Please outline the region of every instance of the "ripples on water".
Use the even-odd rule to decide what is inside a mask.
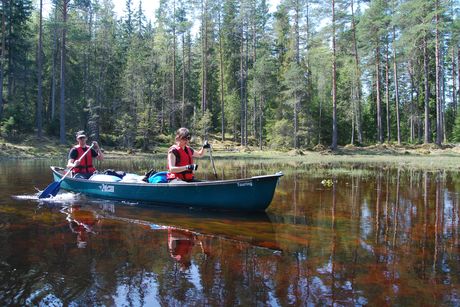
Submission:
[[[5,174],[0,180],[0,302],[4,305],[189,305],[299,306],[312,305],[459,305],[459,231],[460,211],[459,205],[460,173],[439,171],[434,172],[349,165],[330,166],[274,165],[228,161],[216,164],[220,177],[237,178],[281,171],[285,173],[279,184],[273,202],[266,213],[253,215],[197,210],[183,210],[93,199],[63,191],[52,199],[38,200],[34,187],[44,188],[52,181],[47,162],[34,162],[9,162],[1,166]],[[153,162],[130,161],[128,166],[118,163],[107,167],[141,173]],[[210,166],[203,162],[201,177],[214,178]]]

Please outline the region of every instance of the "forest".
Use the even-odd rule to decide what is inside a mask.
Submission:
[[[459,89],[460,85],[460,29],[459,0],[282,0],[271,11],[267,0],[161,0],[153,21],[147,19],[141,2],[126,0],[123,16],[115,14],[113,0],[48,0],[49,9],[45,10],[43,0],[1,0],[0,98],[0,136],[7,140],[18,140],[24,135],[53,138],[63,144],[74,141],[74,132],[84,129],[103,144],[148,150],[170,138],[178,127],[189,127],[196,136],[233,141],[242,146],[254,146],[260,148],[312,148],[320,144],[334,149],[349,144],[358,146],[385,143],[401,145],[410,144],[443,144],[460,141]]]

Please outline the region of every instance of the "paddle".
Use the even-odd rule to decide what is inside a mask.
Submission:
[[[212,167],[213,169],[214,175],[217,181],[218,178],[214,163],[214,161],[212,155],[212,146],[210,146],[209,149],[210,158]]]
[[[39,199],[48,198],[52,196],[54,197],[59,191],[61,183],[70,172],[72,171],[73,167],[67,171],[67,173],[58,181],[54,182],[47,186],[47,188],[43,191],[41,193],[38,197]],[[77,161],[80,162],[85,155],[93,148],[94,144],[94,142],[83,154]]]

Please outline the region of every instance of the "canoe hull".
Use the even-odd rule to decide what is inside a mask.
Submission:
[[[277,183],[282,174],[281,173],[270,175],[253,177],[245,179],[200,182],[184,183],[161,183],[157,184],[141,183],[119,182],[108,182],[71,178],[66,177],[61,183],[61,189],[100,198],[164,205],[186,207],[197,207],[210,209],[227,210],[252,211],[264,211],[271,203]],[[52,167],[54,180],[59,181],[63,176],[62,169]]]

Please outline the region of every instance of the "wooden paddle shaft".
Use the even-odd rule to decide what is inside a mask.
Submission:
[[[210,157],[211,163],[213,170],[215,178],[218,179],[217,173],[215,168],[214,161],[212,155],[212,146],[209,147],[210,153]]]

